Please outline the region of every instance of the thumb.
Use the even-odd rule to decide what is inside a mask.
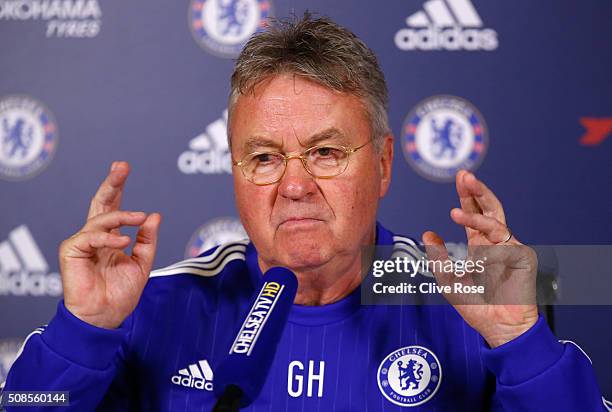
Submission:
[[[161,215],[158,213],[151,213],[146,219],[140,227],[137,233],[136,242],[132,250],[132,257],[139,265],[144,275],[148,276],[151,270],[156,251],[158,237],[158,233],[161,222]]]
[[[422,240],[426,250],[427,254],[429,260],[436,261],[440,260],[444,261],[448,259],[448,253],[444,242],[442,238],[436,233],[432,231],[425,231],[422,236]]]
[[[454,276],[453,271],[444,271],[443,268],[450,267],[444,263],[449,261],[448,251],[442,238],[436,233],[432,231],[427,231],[422,234],[422,239],[432,271],[437,281],[441,285],[445,285],[450,284]]]

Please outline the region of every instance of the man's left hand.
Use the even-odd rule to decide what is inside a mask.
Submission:
[[[536,285],[537,259],[534,251],[517,240],[507,227],[504,211],[501,203],[490,189],[472,173],[462,170],[456,174],[456,187],[461,207],[452,209],[450,215],[454,222],[465,227],[467,238],[469,259],[474,259],[477,255],[486,262],[484,273],[472,273],[460,277],[453,273],[433,272],[439,285],[450,285],[459,282],[465,285],[485,285],[489,288],[484,294],[465,296],[456,293],[444,294],[468,324],[480,333],[492,348],[499,346],[521,335],[534,325],[538,317],[536,301]],[[423,234],[422,239],[426,247],[428,258],[432,261],[448,261],[448,254],[443,240],[436,233],[429,231]]]

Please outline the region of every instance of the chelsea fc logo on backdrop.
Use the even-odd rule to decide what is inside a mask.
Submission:
[[[442,379],[441,365],[436,356],[431,350],[421,346],[414,345],[398,349],[388,355],[380,364],[377,375],[379,389],[388,400],[396,405],[409,407],[418,406],[430,400],[438,390]]]
[[[221,57],[230,58],[237,57],[245,43],[254,33],[263,29],[266,25],[271,13],[271,4],[269,0],[191,0],[189,12],[189,26],[195,40],[200,45],[206,50]]]
[[[431,97],[419,103],[406,118],[402,127],[401,138],[402,148],[407,162],[422,176],[430,180],[441,182],[452,182],[456,173],[459,169],[475,170],[484,158],[488,142],[486,125],[482,116],[476,108],[466,100],[453,96],[444,95]]]
[[[223,217],[209,221],[198,228],[192,236],[186,248],[185,255],[186,258],[196,257],[201,253],[215,246],[248,238],[248,236],[241,223],[238,219],[230,217]]]
[[[49,164],[55,152],[58,141],[57,126],[52,114],[42,103],[28,96],[15,95],[0,98],[0,177],[9,180],[22,180],[32,177],[40,172]]]

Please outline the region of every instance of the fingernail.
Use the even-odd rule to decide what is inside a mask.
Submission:
[[[144,212],[130,212],[130,215],[135,217],[139,217],[144,215]]]
[[[117,162],[113,162],[111,166],[111,171],[114,171],[117,167]]]

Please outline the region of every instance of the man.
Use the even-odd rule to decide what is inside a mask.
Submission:
[[[161,216],[120,210],[121,197],[129,170],[126,162],[116,162],[93,199],[85,227],[62,244],[59,256],[65,295],[51,324],[30,334],[7,379],[6,390],[68,390],[73,410],[210,410],[216,401],[212,392],[215,368],[224,358],[261,275],[271,267],[282,266],[293,270],[299,282],[298,293],[263,389],[247,410],[360,410],[381,411],[398,409],[471,411],[486,410],[604,410],[590,362],[576,345],[558,343],[529,299],[519,305],[468,305],[451,300],[456,306],[365,306],[360,304],[362,246],[375,244],[420,253],[412,239],[395,235],[375,221],[379,201],[389,190],[394,142],[387,123],[387,88],[374,54],[350,32],[327,19],[303,19],[277,25],[251,39],[236,62],[229,105],[228,135],[234,164],[234,186],[239,213],[250,240],[217,246],[197,257],[151,273]],[[451,211],[451,219],[466,228],[469,245],[521,245],[506,226],[502,204],[488,188],[471,173],[462,170],[456,180],[461,207]],[[497,263],[514,282],[516,295],[530,297],[534,292],[536,263],[533,253],[504,255]],[[434,232],[422,235],[434,261],[447,260],[442,241]],[[123,226],[139,226],[131,256],[122,251],[132,241],[118,231]],[[440,284],[446,281],[442,273],[436,273]]]

